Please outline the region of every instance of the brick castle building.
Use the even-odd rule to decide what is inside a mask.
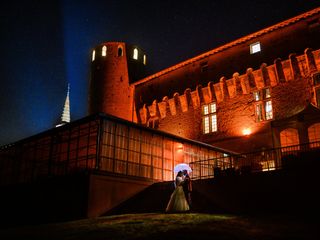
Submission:
[[[158,182],[172,181],[175,177],[174,166],[182,162],[189,163],[192,167],[191,177],[199,183],[194,182],[194,192],[198,190],[198,200],[206,197],[212,206],[217,206],[223,209],[233,208],[244,209],[248,206],[273,210],[278,207],[296,210],[296,206],[319,206],[317,198],[305,196],[316,189],[320,139],[320,7],[231,42],[146,77],[147,55],[139,47],[121,42],[106,42],[93,49],[91,59],[91,74],[89,96],[89,116],[69,123],[68,93],[61,125],[52,129],[5,146],[0,147],[0,189],[3,194],[0,200],[0,210],[6,223],[20,221],[27,223],[33,215],[37,222],[101,216],[137,194],[149,189],[149,203],[159,200],[158,210],[164,209],[171,192],[171,182],[152,185]],[[289,162],[298,163],[299,175],[308,169],[296,185],[296,173],[291,176],[277,174],[287,167]],[[220,170],[220,174],[230,175],[241,177],[213,183]],[[248,173],[255,172],[270,171],[256,177]],[[208,207],[199,201],[198,206]],[[266,188],[274,192],[262,191]],[[292,186],[303,186],[296,189]]]
[[[183,137],[200,141],[238,152],[245,152],[291,145],[320,140],[320,118],[316,119],[319,115],[320,91],[318,87],[320,80],[320,24],[319,19],[320,7],[313,10],[241,38],[151,75],[142,77],[146,63],[146,55],[140,48],[120,42],[105,42],[93,50],[89,105],[89,113],[103,112],[156,129]],[[313,116],[305,119],[292,120],[298,113]]]

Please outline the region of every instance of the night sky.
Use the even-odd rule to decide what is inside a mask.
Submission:
[[[121,41],[137,45],[146,51],[149,68],[149,72],[155,72],[251,33],[320,6],[319,0],[262,0],[256,1],[200,0],[196,1],[164,0],[129,0],[125,1],[113,0],[64,1],[28,0],[22,1],[11,0],[0,4],[0,48],[1,52],[0,77],[1,84],[0,93],[0,145],[10,143],[54,127],[59,121],[62,112],[67,90],[68,83],[70,82],[71,120],[79,119],[87,115],[87,108],[89,73],[91,50],[94,46],[106,41]]]

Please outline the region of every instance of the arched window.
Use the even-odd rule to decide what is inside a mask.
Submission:
[[[92,55],[92,61],[96,60],[95,59],[95,50],[93,50]]]
[[[144,55],[143,58],[143,64],[146,65],[146,55]]]
[[[312,125],[308,128],[308,133],[309,143],[316,142],[320,141],[320,123],[316,123]],[[320,144],[312,143],[314,144],[310,144],[310,147],[319,147],[320,145]]]
[[[298,145],[299,143],[299,137],[298,130],[293,128],[289,128],[280,132],[280,138],[281,148],[286,147],[294,145]],[[298,146],[293,149],[290,148],[286,149],[281,150],[283,151],[288,151],[295,150],[299,150],[299,146]]]
[[[136,47],[133,51],[133,59],[137,60],[138,58],[138,50]]]
[[[104,46],[102,48],[102,56],[106,56],[107,54],[107,48],[108,47]]]
[[[121,46],[118,46],[118,57],[123,56],[123,50]]]

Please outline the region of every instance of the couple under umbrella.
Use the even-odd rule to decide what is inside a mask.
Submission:
[[[192,172],[192,170],[188,164],[183,163],[175,166],[174,171],[177,175],[174,184],[175,182],[175,189],[171,196],[166,208],[166,212],[185,212],[190,210],[191,203],[191,199],[192,185],[190,177],[188,173]]]

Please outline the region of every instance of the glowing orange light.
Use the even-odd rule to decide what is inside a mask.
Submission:
[[[248,128],[242,130],[243,135],[247,136],[251,134],[251,130]]]
[[[176,149],[177,149],[178,153],[179,152],[183,151],[183,144],[179,144]]]

